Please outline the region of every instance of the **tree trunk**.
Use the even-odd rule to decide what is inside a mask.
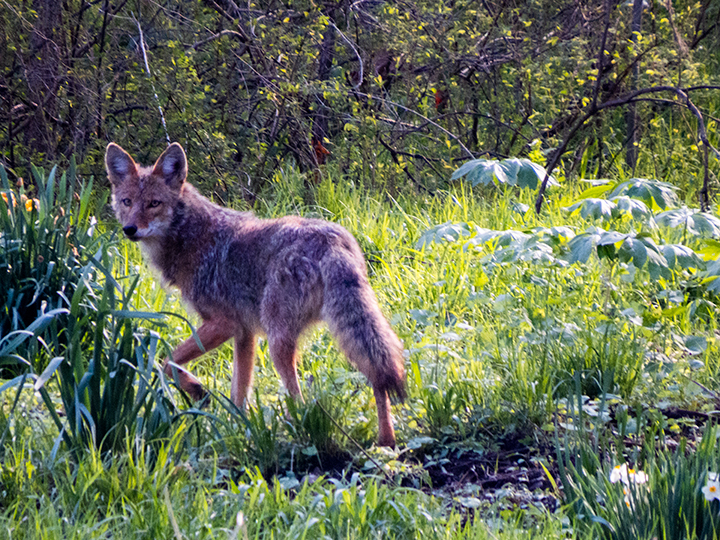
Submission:
[[[635,103],[629,103],[626,112],[626,125],[627,131],[626,142],[627,146],[626,157],[626,164],[633,174],[637,165],[638,153],[637,143],[638,143],[639,120]],[[638,42],[638,35],[640,32],[642,24],[642,16],[644,0],[634,0],[631,25],[632,39],[633,43],[637,46]],[[631,81],[629,91],[637,90],[639,75],[639,62],[635,62],[633,66]]]
[[[61,57],[62,37],[62,3],[58,0],[33,0],[33,7],[38,16],[30,38],[31,51],[25,67],[28,95],[35,109],[30,122],[25,132],[25,143],[35,151],[50,156],[55,156],[56,140],[51,120],[57,116],[57,93],[60,82],[59,70]]]
[[[330,109],[325,106],[322,94],[317,94],[314,99],[316,108],[313,118],[312,143],[316,162],[315,165],[318,166],[324,163],[327,152],[324,145],[324,139],[328,137],[328,130]],[[329,79],[334,57],[336,38],[336,30],[334,25],[331,21],[324,34],[319,54],[317,80],[323,82]],[[328,15],[332,22],[334,12]]]

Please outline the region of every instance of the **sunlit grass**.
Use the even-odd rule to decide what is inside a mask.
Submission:
[[[710,387],[720,376],[715,335],[715,300],[687,270],[659,280],[625,262],[596,259],[575,265],[496,258],[486,246],[470,242],[483,229],[531,235],[536,228],[572,227],[577,235],[593,225],[628,233],[636,224],[626,217],[610,223],[589,222],[562,209],[575,202],[582,186],[554,188],[540,217],[531,210],[534,196],[531,190],[476,188],[460,183],[441,193],[392,196],[360,189],[343,178],[327,178],[308,196],[303,176],[289,167],[278,174],[274,194],[257,203],[255,211],[264,218],[291,213],[334,220],[352,231],[366,255],[371,282],[383,309],[405,346],[409,399],[394,408],[399,444],[398,452],[373,448],[377,430],[372,391],[362,376],[350,367],[324,326],[309,331],[303,341],[300,377],[306,404],[289,402],[262,339],[256,355],[255,391],[248,412],[238,411],[228,400],[232,363],[231,342],[189,365],[215,397],[203,411],[191,408],[173,388],[167,396],[179,405],[167,431],[153,441],[145,441],[139,428],[116,433],[113,451],[100,451],[93,443],[72,450],[59,442],[57,424],[47,413],[48,401],[38,402],[29,379],[21,393],[3,391],[0,508],[5,524],[0,535],[15,538],[175,537],[200,538],[359,538],[552,538],[573,533],[563,511],[501,498],[492,504],[480,500],[478,487],[469,487],[472,497],[430,485],[425,463],[493,449],[507,440],[546,449],[573,424],[562,404],[570,398],[584,399],[591,412],[607,402],[627,416],[621,428],[637,438],[641,428],[628,411],[680,406],[707,412],[713,403],[694,380]],[[135,243],[121,242],[113,250],[113,275],[124,292],[140,277],[122,309],[165,314],[162,319],[140,318],[123,342],[126,347],[151,335],[157,363],[200,322],[148,267]],[[62,425],[65,412],[53,377],[44,386]],[[445,223],[457,239],[422,240],[428,231]],[[603,420],[591,421],[587,444],[596,444]],[[659,421],[644,427],[675,434],[680,427]],[[545,453],[544,462],[553,476],[553,453]],[[93,308],[102,296],[99,288],[94,299],[83,304]],[[692,249],[701,249],[704,240],[691,237]],[[107,232],[118,227],[113,221],[99,224]],[[680,233],[662,230],[666,238]],[[90,351],[89,337],[81,344]]]

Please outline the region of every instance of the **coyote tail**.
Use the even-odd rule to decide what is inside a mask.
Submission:
[[[324,300],[323,305],[323,317],[348,358],[369,380],[374,390],[382,392],[401,401],[406,398],[405,379],[405,371],[403,365],[403,346],[381,311],[373,291],[368,282],[366,277],[351,260],[333,256],[329,261],[323,261]]]

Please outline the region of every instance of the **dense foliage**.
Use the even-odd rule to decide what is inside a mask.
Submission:
[[[28,159],[36,163],[75,153],[85,174],[101,175],[103,146],[113,139],[145,160],[160,153],[168,136],[188,149],[194,178],[223,197],[239,195],[250,200],[265,191],[276,170],[290,158],[316,182],[331,170],[341,170],[349,180],[379,184],[393,190],[408,188],[432,191],[443,186],[459,163],[474,157],[526,156],[534,150],[562,160],[564,175],[601,177],[624,174],[664,179],[695,194],[705,182],[703,138],[710,144],[715,139],[720,8],[716,3],[679,1],[571,2],[553,0],[465,2],[418,2],[278,1],[240,4],[228,0],[162,3],[140,0],[53,3],[47,0],[24,0],[0,5],[0,160],[16,174],[28,177]]]

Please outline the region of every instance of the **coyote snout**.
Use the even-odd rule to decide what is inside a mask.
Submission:
[[[252,380],[256,335],[265,333],[270,354],[288,392],[298,398],[302,397],[297,375],[297,343],[303,331],[315,322],[325,321],[348,358],[370,380],[378,409],[380,445],[395,446],[395,438],[390,409],[390,395],[405,398],[402,345],[382,314],[368,281],[364,258],[355,239],[341,226],[321,220],[293,217],[267,220],[214,205],[186,181],[187,161],[182,147],[176,143],[167,148],[152,167],[139,167],[119,145],[112,143],[107,146],[105,162],[113,193],[111,203],[128,239],[140,242],[151,262],[169,283],[175,285],[204,321],[196,332],[203,349],[192,336],[171,354],[172,364],[166,362],[165,372],[176,375],[181,387],[195,399],[203,398],[205,392],[199,382],[186,370],[173,370],[233,337],[235,342],[231,397],[236,406],[244,406]]]
[[[139,239],[135,236],[137,232],[137,227],[134,225],[129,225],[131,226],[127,226],[123,227],[123,232],[129,240],[137,241]]]

